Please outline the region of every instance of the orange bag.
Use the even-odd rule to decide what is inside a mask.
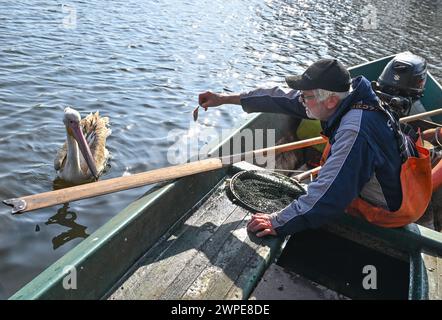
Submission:
[[[358,197],[347,207],[346,212],[352,215],[362,217],[373,224],[385,227],[400,227],[416,221],[423,215],[431,199],[432,194],[431,173],[431,164],[428,150],[420,146],[416,146],[420,156],[420,158],[410,157],[402,164],[400,177],[402,189],[402,203],[400,208],[396,211],[392,212],[382,208],[374,206],[365,201]]]
[[[384,227],[400,227],[416,221],[423,215],[430,202],[433,188],[431,183],[432,173],[430,157],[429,151],[425,148],[418,145],[416,147],[419,153],[419,158],[414,157],[410,157],[402,164],[400,177],[402,190],[402,203],[400,208],[396,211],[392,212],[382,208],[373,205],[360,198],[355,198],[346,209],[346,213],[361,217],[374,224]],[[321,165],[324,163],[331,149],[331,145],[327,142],[321,161]],[[442,164],[438,172],[442,177]]]

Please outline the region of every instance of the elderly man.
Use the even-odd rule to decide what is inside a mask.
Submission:
[[[248,231],[257,232],[258,237],[266,235],[288,235],[309,228],[316,228],[346,213],[360,216],[375,224],[386,227],[396,227],[405,225],[416,220],[423,214],[431,196],[431,168],[427,154],[417,154],[425,151],[414,145],[413,141],[402,133],[398,123],[388,110],[382,105],[372,89],[369,81],[361,76],[352,80],[349,73],[341,63],[334,59],[323,59],[314,63],[300,76],[287,77],[286,81],[289,87],[295,89],[287,93],[280,88],[266,89],[258,89],[247,93],[228,95],[206,92],[199,95],[199,104],[205,108],[228,104],[240,104],[246,112],[263,112],[284,113],[297,117],[321,120],[322,134],[328,138],[329,146],[324,156],[326,160],[316,180],[309,184],[307,193],[282,210],[269,215],[258,213],[254,215],[248,225]],[[411,164],[410,159],[418,162]]]

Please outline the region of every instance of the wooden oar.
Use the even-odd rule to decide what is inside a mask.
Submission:
[[[429,117],[437,115],[442,113],[442,108],[439,108],[434,110],[422,113],[409,116],[401,118],[400,121],[402,123],[410,122],[416,120],[420,119],[424,117]]]
[[[320,166],[319,166],[312,169],[299,174],[293,177],[293,178],[299,182],[300,182],[306,179],[307,178],[312,177],[317,175],[322,167]]]
[[[248,159],[252,160],[256,158],[267,154],[273,152],[276,154],[282,153],[307,147],[326,143],[327,139],[320,137],[315,137],[307,139],[290,143],[280,145],[261,149],[251,151],[239,154],[225,156],[218,158],[225,164],[231,164]]]
[[[25,212],[60,204],[78,200],[139,187],[146,185],[165,181],[222,168],[243,160],[250,156],[256,156],[272,152],[279,153],[302,148],[326,142],[322,137],[318,137],[258,150],[253,151],[226,157],[207,159],[158,169],[123,177],[114,178],[67,188],[23,197],[4,200],[3,203],[13,206],[12,213]]]
[[[169,167],[153,170],[129,176],[115,178],[53,191],[17,198],[3,200],[4,203],[13,207],[12,213],[25,212],[43,208],[55,205],[106,194],[130,189],[200,173],[216,170],[234,163],[241,161],[251,155],[256,156],[271,152],[280,153],[303,148],[319,144],[325,143],[327,139],[320,137],[309,139],[244,153],[242,154],[219,158],[207,159]],[[414,120],[418,117],[424,117],[442,113],[442,108],[440,109],[401,119],[402,122]]]

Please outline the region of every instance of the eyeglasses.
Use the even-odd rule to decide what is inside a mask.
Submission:
[[[304,104],[306,103],[306,100],[313,99],[316,97],[313,95],[309,95],[307,96],[303,94],[305,93],[301,93],[300,97],[300,101]]]

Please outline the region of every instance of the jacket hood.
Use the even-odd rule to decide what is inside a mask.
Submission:
[[[324,131],[323,132],[326,136],[330,136],[333,129],[335,127],[339,124],[341,118],[350,110],[351,106],[357,103],[365,104],[370,105],[377,105],[379,101],[375,93],[372,89],[371,84],[369,80],[362,76],[358,76],[352,80],[352,90],[349,96],[346,97],[340,104],[335,112],[327,121],[322,123]]]

